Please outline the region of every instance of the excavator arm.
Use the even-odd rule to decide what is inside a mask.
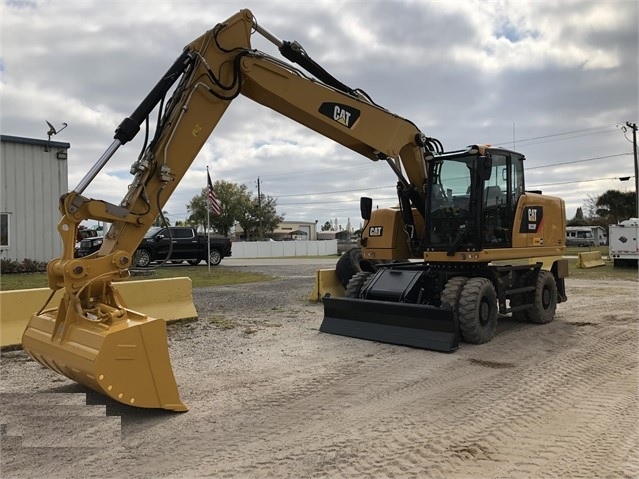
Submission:
[[[128,309],[111,283],[129,277],[133,253],[233,100],[241,94],[300,123],[373,161],[386,160],[398,177],[399,187],[412,208],[424,215],[424,190],[428,158],[441,147],[437,140],[425,137],[414,124],[373,103],[363,91],[350,88],[337,81],[312,60],[297,43],[283,42],[258,25],[250,10],[242,10],[189,44],[135,111],[117,127],[113,142],[76,188],[61,198],[60,207],[62,215],[58,227],[63,243],[63,255],[48,264],[49,287],[53,290],[64,289],[64,296],[57,308],[40,311],[33,316],[23,336],[23,348],[44,365],[126,404],[186,411],[178,395],[168,356],[164,323]],[[153,136],[131,168],[133,180],[119,205],[84,197],[83,192],[120,147],[134,138],[144,124],[148,130],[149,116],[159,109],[157,126]],[[74,243],[79,223],[89,219],[111,223],[100,250],[87,257],[74,259]],[[307,69],[313,76],[283,61],[251,48],[251,36],[256,30],[276,45],[285,57]]]
[[[64,256],[50,269],[51,287],[79,288],[82,282],[103,274],[106,281],[122,279],[132,262],[132,254],[211,134],[233,99],[241,94],[300,123],[373,161],[382,159],[389,162],[403,188],[410,192],[413,206],[423,213],[426,160],[438,141],[425,137],[413,123],[379,107],[358,90],[352,90],[335,80],[309,58],[296,43],[282,42],[259,26],[250,11],[243,10],[189,44],[181,55],[131,116],[125,119],[116,130],[114,142],[75,189],[62,198],[61,209],[63,216],[59,229],[64,239]],[[118,148],[133,138],[154,109],[163,103],[168,91],[174,86],[174,92],[165,105],[154,137],[139,159],[130,167],[134,178],[120,206],[86,198],[80,195]],[[74,230],[80,222],[89,218],[112,223],[98,255],[85,259],[72,260]],[[250,39],[253,28],[275,43],[286,56],[305,65],[335,86],[314,79],[287,63],[251,48]],[[69,265],[74,272],[72,282],[67,281]],[[82,267],[86,262],[92,264],[92,268]]]

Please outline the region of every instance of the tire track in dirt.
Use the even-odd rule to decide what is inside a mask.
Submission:
[[[317,397],[308,398],[308,388],[301,399],[291,401],[287,393],[280,397],[289,404],[280,408],[278,399],[269,405],[273,414],[260,421],[243,424],[255,433],[254,442],[241,435],[233,448],[242,443],[249,456],[269,459],[259,464],[246,460],[246,454],[224,456],[232,463],[228,469],[218,471],[221,475],[254,471],[270,462],[272,473],[286,469],[305,458],[335,456],[323,462],[325,468],[318,470],[318,464],[314,462],[313,469],[318,477],[368,473],[373,475],[424,474],[423,463],[429,463],[428,473],[449,475],[470,459],[499,463],[502,456],[515,457],[514,466],[502,472],[516,475],[563,477],[566,472],[590,474],[594,467],[607,467],[595,459],[594,465],[584,460],[577,469],[570,457],[579,457],[582,450],[590,448],[593,457],[610,457],[609,449],[632,452],[632,444],[624,449],[611,446],[597,453],[597,441],[588,436],[587,424],[579,422],[564,424],[558,411],[570,411],[572,397],[588,397],[596,387],[594,383],[605,376],[616,382],[622,373],[634,365],[627,360],[636,344],[634,333],[611,332],[591,339],[591,354],[585,361],[580,351],[562,353],[559,364],[554,357],[527,365],[524,370],[516,368],[485,372],[486,368],[479,365],[455,376],[458,364],[437,365],[442,374],[437,388],[429,388],[427,377],[421,379],[412,373],[418,369],[400,368],[405,374],[397,374],[399,362],[409,366],[420,352],[410,351],[384,367],[359,376],[349,390],[363,391],[373,382],[385,384],[384,394],[350,394],[345,402],[340,383],[348,377],[336,381]],[[453,400],[436,401],[438,395],[449,398],[448,392],[440,389],[445,380],[451,390],[470,375],[488,385],[491,376],[498,376],[500,386],[475,388],[462,384],[466,389]],[[604,424],[612,426],[622,417],[633,418],[632,401],[626,399],[626,405],[606,404],[603,409],[611,416]],[[450,417],[455,417],[456,409],[470,405],[485,404],[474,411],[475,422],[461,429]],[[368,432],[369,437],[384,438],[367,443],[364,457],[359,458],[353,445]],[[326,406],[334,398],[340,400],[339,409],[348,410],[348,418],[330,419],[337,410]],[[322,434],[322,423],[338,422],[344,438],[336,441],[334,425],[329,423],[332,434]],[[429,404],[431,417],[426,422],[414,413],[420,403]],[[376,418],[372,432],[359,428],[360,420]],[[403,414],[384,415],[389,398]],[[538,445],[549,432],[560,436],[544,448]],[[579,414],[587,417],[602,409],[597,403],[591,410],[585,408]],[[319,402],[325,405],[322,411],[310,416],[308,411]],[[286,453],[273,455],[273,442],[286,448]],[[618,444],[620,439],[607,429],[608,443]],[[611,474],[625,466],[608,460]],[[560,457],[552,451],[558,440],[562,445]],[[346,461],[339,461],[338,451],[348,451]],[[356,402],[367,405],[359,413],[353,410]],[[610,343],[625,343],[626,347],[614,350]],[[534,426],[541,421],[551,422],[547,427]],[[589,372],[598,380],[584,381]],[[395,372],[395,380],[388,381],[389,372]],[[526,385],[521,384],[521,375],[529,378]],[[482,476],[486,471],[483,465],[476,473]],[[374,464],[369,463],[371,456],[377,459]],[[608,390],[606,381],[600,388]],[[314,445],[307,442],[309,437],[313,438]],[[554,469],[546,468],[549,463],[554,464]],[[240,464],[233,463],[240,456]],[[286,443],[280,441],[285,435]]]
[[[49,470],[24,463],[21,470],[29,477],[206,477],[420,477],[638,477],[637,388],[637,318],[630,306],[617,307],[621,297],[617,290],[636,291],[636,284],[626,288],[611,284],[608,288],[561,305],[555,322],[536,326],[505,319],[496,339],[483,346],[462,345],[457,353],[448,355],[316,333],[321,319],[321,307],[306,305],[294,295],[289,296],[288,309],[297,310],[275,330],[264,328],[251,336],[238,331],[219,331],[200,322],[183,331],[177,327],[171,333],[177,354],[176,371],[191,411],[182,415],[155,415],[126,409],[123,419],[123,444],[118,449],[59,456],[47,451],[33,461],[50,463]],[[214,308],[224,306],[221,316],[236,317],[241,325],[258,320],[275,321],[272,314],[262,314],[253,299],[235,308],[232,294],[228,299],[215,298]],[[236,292],[242,301],[252,292],[248,287]],[[296,286],[287,281],[268,289]]]
[[[530,367],[528,371],[500,374],[500,386],[493,391],[483,388],[460,395],[459,405],[488,404],[474,411],[475,421],[453,431],[446,427],[451,423],[440,414],[455,416],[455,407],[433,408],[434,417],[425,422],[415,418],[411,411],[413,401],[407,397],[406,415],[398,416],[396,423],[399,441],[390,441],[395,447],[388,448],[388,444],[384,444],[379,451],[370,451],[384,464],[391,464],[399,456],[408,457],[402,450],[408,444],[419,444],[433,438],[419,434],[405,434],[409,430],[427,431],[429,426],[442,432],[438,438],[449,444],[453,456],[468,453],[475,460],[479,455],[491,461],[499,461],[499,457],[493,457],[499,446],[508,450],[503,455],[521,463],[511,470],[498,468],[504,474],[519,477],[537,477],[549,475],[543,466],[551,460],[553,464],[564,464],[567,458],[579,455],[586,445],[597,450],[599,443],[588,436],[588,421],[572,424],[576,429],[573,434],[568,433],[567,445],[556,454],[543,446],[546,430],[535,437],[530,432],[535,430],[539,421],[558,422],[553,415],[568,408],[572,397],[591,398],[595,381],[581,381],[587,378],[593,361],[598,365],[615,364],[619,367],[604,368],[594,372],[594,377],[601,378],[603,374],[609,376],[611,381],[619,381],[624,369],[629,367],[636,375],[636,365],[628,360],[636,343],[634,334],[629,334],[631,340],[626,347],[614,352],[609,352],[609,342],[595,348],[595,356],[580,362],[580,353],[565,355],[563,365],[556,368],[554,361]],[[629,426],[637,419],[635,398],[628,399],[628,388],[622,388],[626,395],[621,397],[619,406],[595,404],[581,412],[581,416],[607,415],[608,437],[606,449],[613,449],[624,443],[628,429],[614,427],[620,415],[628,418],[624,425]],[[573,475],[581,469],[586,477],[596,470],[614,477],[614,471],[625,468],[625,464],[615,464],[609,459],[595,468],[586,461],[576,468],[572,462],[566,470],[559,469],[549,476],[565,477],[568,470]],[[455,469],[450,453],[429,458],[431,467],[441,461],[449,466],[446,477],[452,477]],[[368,472],[382,475],[394,472],[385,467]],[[529,386],[522,385],[517,376],[521,373],[529,379]],[[483,466],[476,471],[477,476],[491,476]],[[552,431],[563,437],[563,422],[559,420],[559,428]],[[576,386],[570,384],[573,377],[580,378]],[[602,450],[599,456],[608,457],[608,451]],[[459,476],[468,476],[467,466]],[[627,338],[617,336],[616,340],[624,342]],[[410,473],[420,474],[425,471],[414,470]],[[524,444],[521,448],[508,444]],[[594,338],[591,343],[597,343],[600,338]],[[606,380],[602,388],[609,387]],[[630,448],[619,448],[622,452]]]

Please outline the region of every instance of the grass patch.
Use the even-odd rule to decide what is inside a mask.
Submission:
[[[263,274],[246,271],[237,271],[219,267],[211,268],[211,275],[208,274],[208,267],[204,266],[172,267],[159,268],[151,275],[133,276],[127,280],[136,280],[159,279],[189,276],[194,288],[212,286],[241,284],[268,281],[275,278]],[[0,290],[4,291],[48,287],[47,273],[27,273],[25,274],[3,274],[0,281]]]
[[[607,257],[609,253],[609,247],[607,246],[580,247],[575,246],[567,246],[565,255],[570,256],[575,256],[580,253],[585,252],[599,251],[603,256]]]
[[[606,280],[639,281],[639,274],[637,268],[627,267],[614,267],[612,261],[605,261],[605,266],[583,269],[576,267],[577,261],[576,259],[569,259],[569,278],[600,280]]]

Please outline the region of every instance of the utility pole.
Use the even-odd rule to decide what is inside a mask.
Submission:
[[[263,238],[262,227],[262,220],[261,199],[261,191],[260,184],[260,180],[259,176],[257,180],[258,196],[258,206],[259,228],[259,233],[258,238],[261,242]]]
[[[637,217],[639,218],[639,167],[637,153],[637,123],[631,123],[627,121],[626,126],[632,129],[633,135],[633,149],[634,161],[635,183],[636,209],[635,212]]]

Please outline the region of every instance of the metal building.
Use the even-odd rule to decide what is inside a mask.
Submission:
[[[57,226],[61,216],[58,207],[60,196],[68,190],[68,176],[67,151],[70,147],[69,143],[42,140],[4,135],[0,135],[0,257],[18,261],[28,259],[46,262],[62,254],[62,246]]]

